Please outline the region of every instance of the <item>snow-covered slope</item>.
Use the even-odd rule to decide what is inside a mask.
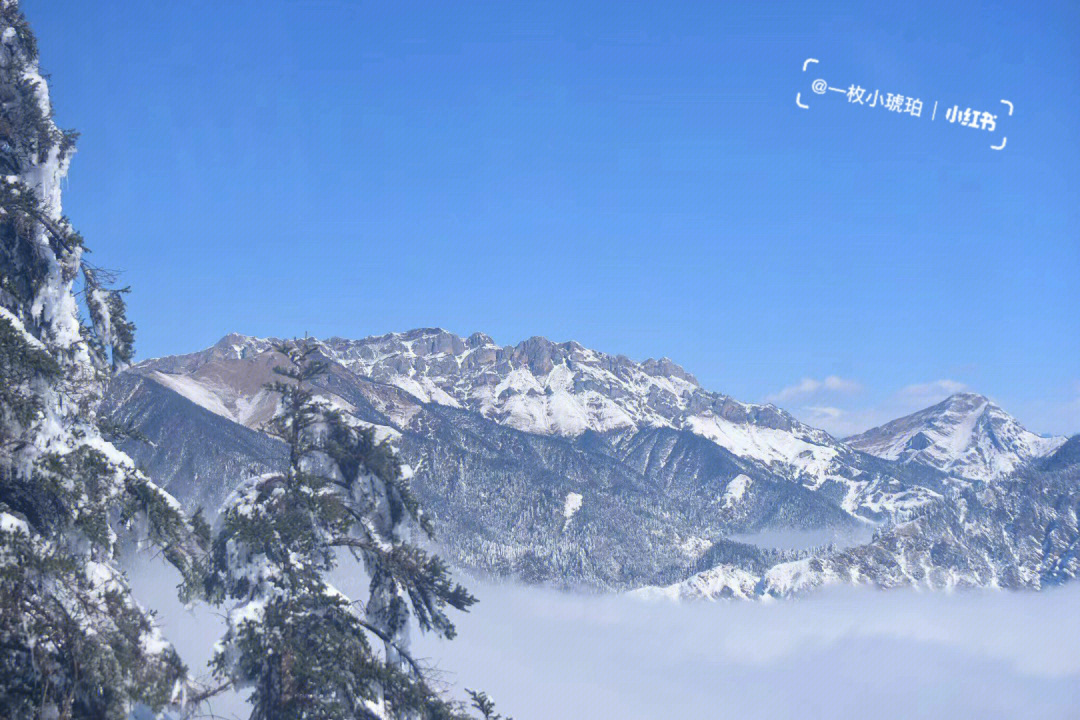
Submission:
[[[1066,441],[1064,437],[1044,438],[1027,430],[1015,419],[984,396],[970,393],[959,393],[936,405],[846,439],[847,444],[854,448],[885,459],[908,463],[918,463],[970,479],[992,480],[1005,476],[1032,459],[1049,455]]]
[[[1080,572],[1080,532],[1077,509],[1080,505],[1080,436],[1074,437],[1044,461],[1030,464],[1013,474],[994,481],[976,481],[955,485],[947,497],[941,497],[910,519],[881,529],[869,543],[843,548],[818,548],[763,565],[745,560],[733,563],[727,559],[671,585],[639,588],[634,592],[642,597],[679,599],[760,598],[793,596],[825,585],[862,584],[883,588],[907,586],[931,589],[973,588],[1041,589],[1074,580]]]
[[[736,599],[747,600],[756,598],[760,577],[751,571],[733,565],[721,564],[698,573],[683,581],[662,587],[648,586],[631,591],[631,595],[650,600],[664,599],[671,600],[703,600]]]
[[[806,425],[775,406],[744,403],[702,388],[693,376],[667,358],[640,362],[588,349],[575,342],[556,343],[537,336],[513,346],[501,346],[480,332],[464,338],[441,329],[419,329],[356,340],[333,338],[320,342],[326,356],[355,375],[400,389],[420,402],[470,410],[498,423],[528,433],[574,438],[588,431],[602,433],[664,427],[696,433],[735,453],[809,485],[819,485],[838,472],[850,451],[825,432]],[[277,341],[230,334],[211,349],[191,355],[144,362],[142,371],[156,371],[156,378],[209,410],[248,425],[267,414],[252,384],[220,376],[221,360],[253,358],[271,349]]]
[[[432,513],[449,556],[460,566],[538,581],[609,588],[655,587],[646,593],[675,597],[746,597],[764,592],[786,594],[801,586],[854,577],[838,566],[825,572],[816,553],[783,554],[738,543],[731,538],[768,529],[797,530],[863,527],[925,527],[928,514],[944,506],[966,520],[972,502],[953,508],[958,492],[979,492],[977,478],[962,480],[955,463],[903,462],[904,458],[863,453],[773,406],[744,403],[700,387],[694,377],[669,360],[637,362],[567,343],[535,338],[505,347],[478,333],[466,338],[441,330],[423,329],[362,339],[309,340],[328,363],[328,373],[317,382],[317,392],[359,422],[375,425],[415,470],[413,488]],[[146,361],[128,371],[114,386],[107,403],[110,418],[120,426],[134,426],[154,443],[125,446],[143,465],[163,471],[180,462],[199,478],[191,483],[175,472],[169,485],[185,503],[210,505],[242,475],[273,461],[276,450],[263,446],[258,432],[278,402],[264,387],[280,360],[275,340],[229,334],[213,347],[196,353]],[[978,449],[1022,437],[1031,455],[1042,442],[996,410],[972,416],[953,409],[931,424],[943,439],[979,433]],[[940,547],[901,557],[885,542],[855,575],[891,578],[890,562],[921,565],[953,556]],[[1005,558],[963,581],[978,585],[1017,565]],[[1004,474],[1006,465],[999,456],[992,467]],[[963,559],[984,548],[958,550]],[[915,577],[905,569],[894,581]],[[996,521],[985,524],[992,537]]]
[[[339,389],[327,397],[361,420],[405,431],[422,419],[421,407],[438,406],[474,413],[488,421],[529,434],[575,441],[593,435],[627,438],[649,430],[665,429],[697,435],[773,476],[779,476],[825,496],[851,516],[876,521],[908,513],[932,500],[941,489],[939,478],[912,469],[899,478],[892,465],[853,450],[825,432],[804,424],[774,405],[744,403],[701,387],[693,376],[669,359],[636,361],[586,348],[575,342],[556,343],[537,336],[513,346],[501,346],[480,332],[464,338],[441,329],[419,329],[356,340],[337,338],[315,340],[336,378],[325,390]],[[193,354],[148,360],[134,369],[208,410],[256,430],[272,414],[276,398],[261,388],[271,379],[278,340],[230,334],[210,348]],[[370,404],[377,412],[360,417],[355,404]]]

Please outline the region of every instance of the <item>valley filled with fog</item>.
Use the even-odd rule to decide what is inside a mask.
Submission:
[[[453,695],[462,696],[466,687],[487,690],[503,712],[519,720],[550,718],[654,718],[659,717],[748,718],[802,717],[1057,718],[1070,716],[1080,703],[1080,587],[1074,584],[1041,592],[982,591],[929,593],[848,588],[828,589],[796,599],[766,602],[691,602],[649,601],[625,595],[574,594],[512,584],[468,581],[480,601],[469,614],[455,614],[460,636],[449,642],[413,635],[413,653],[434,669]],[[201,606],[185,611],[173,596],[174,572],[143,557],[128,566],[139,600],[159,609],[159,622],[195,674],[199,674],[223,625],[218,614]],[[245,717],[247,708],[240,697],[220,697],[205,710],[221,717]],[[360,586],[339,574],[338,587]]]

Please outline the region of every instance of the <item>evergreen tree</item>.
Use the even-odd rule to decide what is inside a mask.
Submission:
[[[206,593],[213,601],[231,603],[226,633],[213,660],[214,671],[230,685],[251,689],[252,720],[307,718],[462,718],[461,711],[438,696],[424,670],[407,652],[407,631],[412,617],[422,630],[453,638],[455,628],[446,614],[447,608],[467,609],[476,599],[451,579],[442,561],[408,541],[411,530],[430,533],[431,528],[408,487],[397,458],[385,443],[376,443],[372,429],[356,426],[314,395],[311,382],[326,370],[314,344],[295,342],[278,348],[286,362],[275,369],[283,378],[268,387],[280,395],[280,408],[269,430],[287,444],[290,456],[284,472],[256,478],[239,488],[224,512],[220,531],[214,540]],[[371,581],[366,603],[353,602],[325,580],[341,558],[361,563]]]
[[[153,626],[151,616],[136,604],[114,558],[123,532],[130,531],[162,548],[193,589],[200,574],[200,537],[208,541],[206,526],[190,527],[173,499],[137,471],[131,461],[101,438],[93,410],[110,369],[130,360],[133,326],[125,319],[122,299],[83,258],[83,241],[60,211],[60,181],[65,173],[76,134],[60,132],[53,123],[47,88],[38,70],[36,41],[14,0],[0,0],[0,706],[4,718],[126,718],[138,702],[156,709],[181,698],[186,674],[181,660]],[[91,325],[82,323],[73,286],[81,272]]]
[[[505,717],[495,711],[495,703],[485,692],[466,689],[466,691],[470,698],[473,709],[477,710],[483,720],[514,720],[510,717]]]

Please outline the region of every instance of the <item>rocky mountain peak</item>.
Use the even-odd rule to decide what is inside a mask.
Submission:
[[[989,398],[983,395],[968,391],[963,392],[958,392],[951,395],[939,404],[949,407],[960,408],[974,408],[983,405],[991,404]]]
[[[1044,438],[1027,430],[1014,418],[985,396],[969,392],[953,394],[935,405],[847,439],[847,444],[856,449],[887,459],[921,464],[971,479],[990,480],[1000,478],[1035,458],[1051,453],[1064,442],[1065,438]]]
[[[659,376],[674,377],[679,378],[696,386],[700,386],[695,376],[667,357],[663,357],[659,359],[648,358],[641,365],[642,369],[650,375]]]

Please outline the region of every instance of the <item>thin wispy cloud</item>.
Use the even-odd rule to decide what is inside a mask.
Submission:
[[[898,398],[920,401],[929,399],[934,400],[940,400],[953,394],[967,390],[968,386],[962,382],[950,379],[940,379],[929,382],[909,385],[900,390],[897,394]]]
[[[798,398],[811,396],[816,394],[831,393],[849,395],[858,393],[862,390],[862,386],[859,382],[834,375],[830,375],[820,380],[806,376],[800,381],[766,397],[767,402],[783,402]]]
[[[835,437],[842,438],[855,434],[893,419],[888,410],[876,407],[852,409],[846,409],[830,406],[803,406],[794,411],[797,417],[803,421],[815,427],[825,430]]]
[[[847,412],[839,408],[826,406],[809,406],[803,408],[803,410],[823,419],[837,419],[843,417]]]
[[[800,420],[840,438],[856,434],[932,405],[955,393],[969,390],[969,386],[961,381],[945,378],[907,385],[872,404],[855,405],[856,400],[853,396],[860,394],[863,388],[859,383],[834,376],[819,380],[808,378],[771,396],[770,401],[782,403],[802,401],[807,404],[790,408]],[[834,402],[812,403],[816,399],[833,399]]]

